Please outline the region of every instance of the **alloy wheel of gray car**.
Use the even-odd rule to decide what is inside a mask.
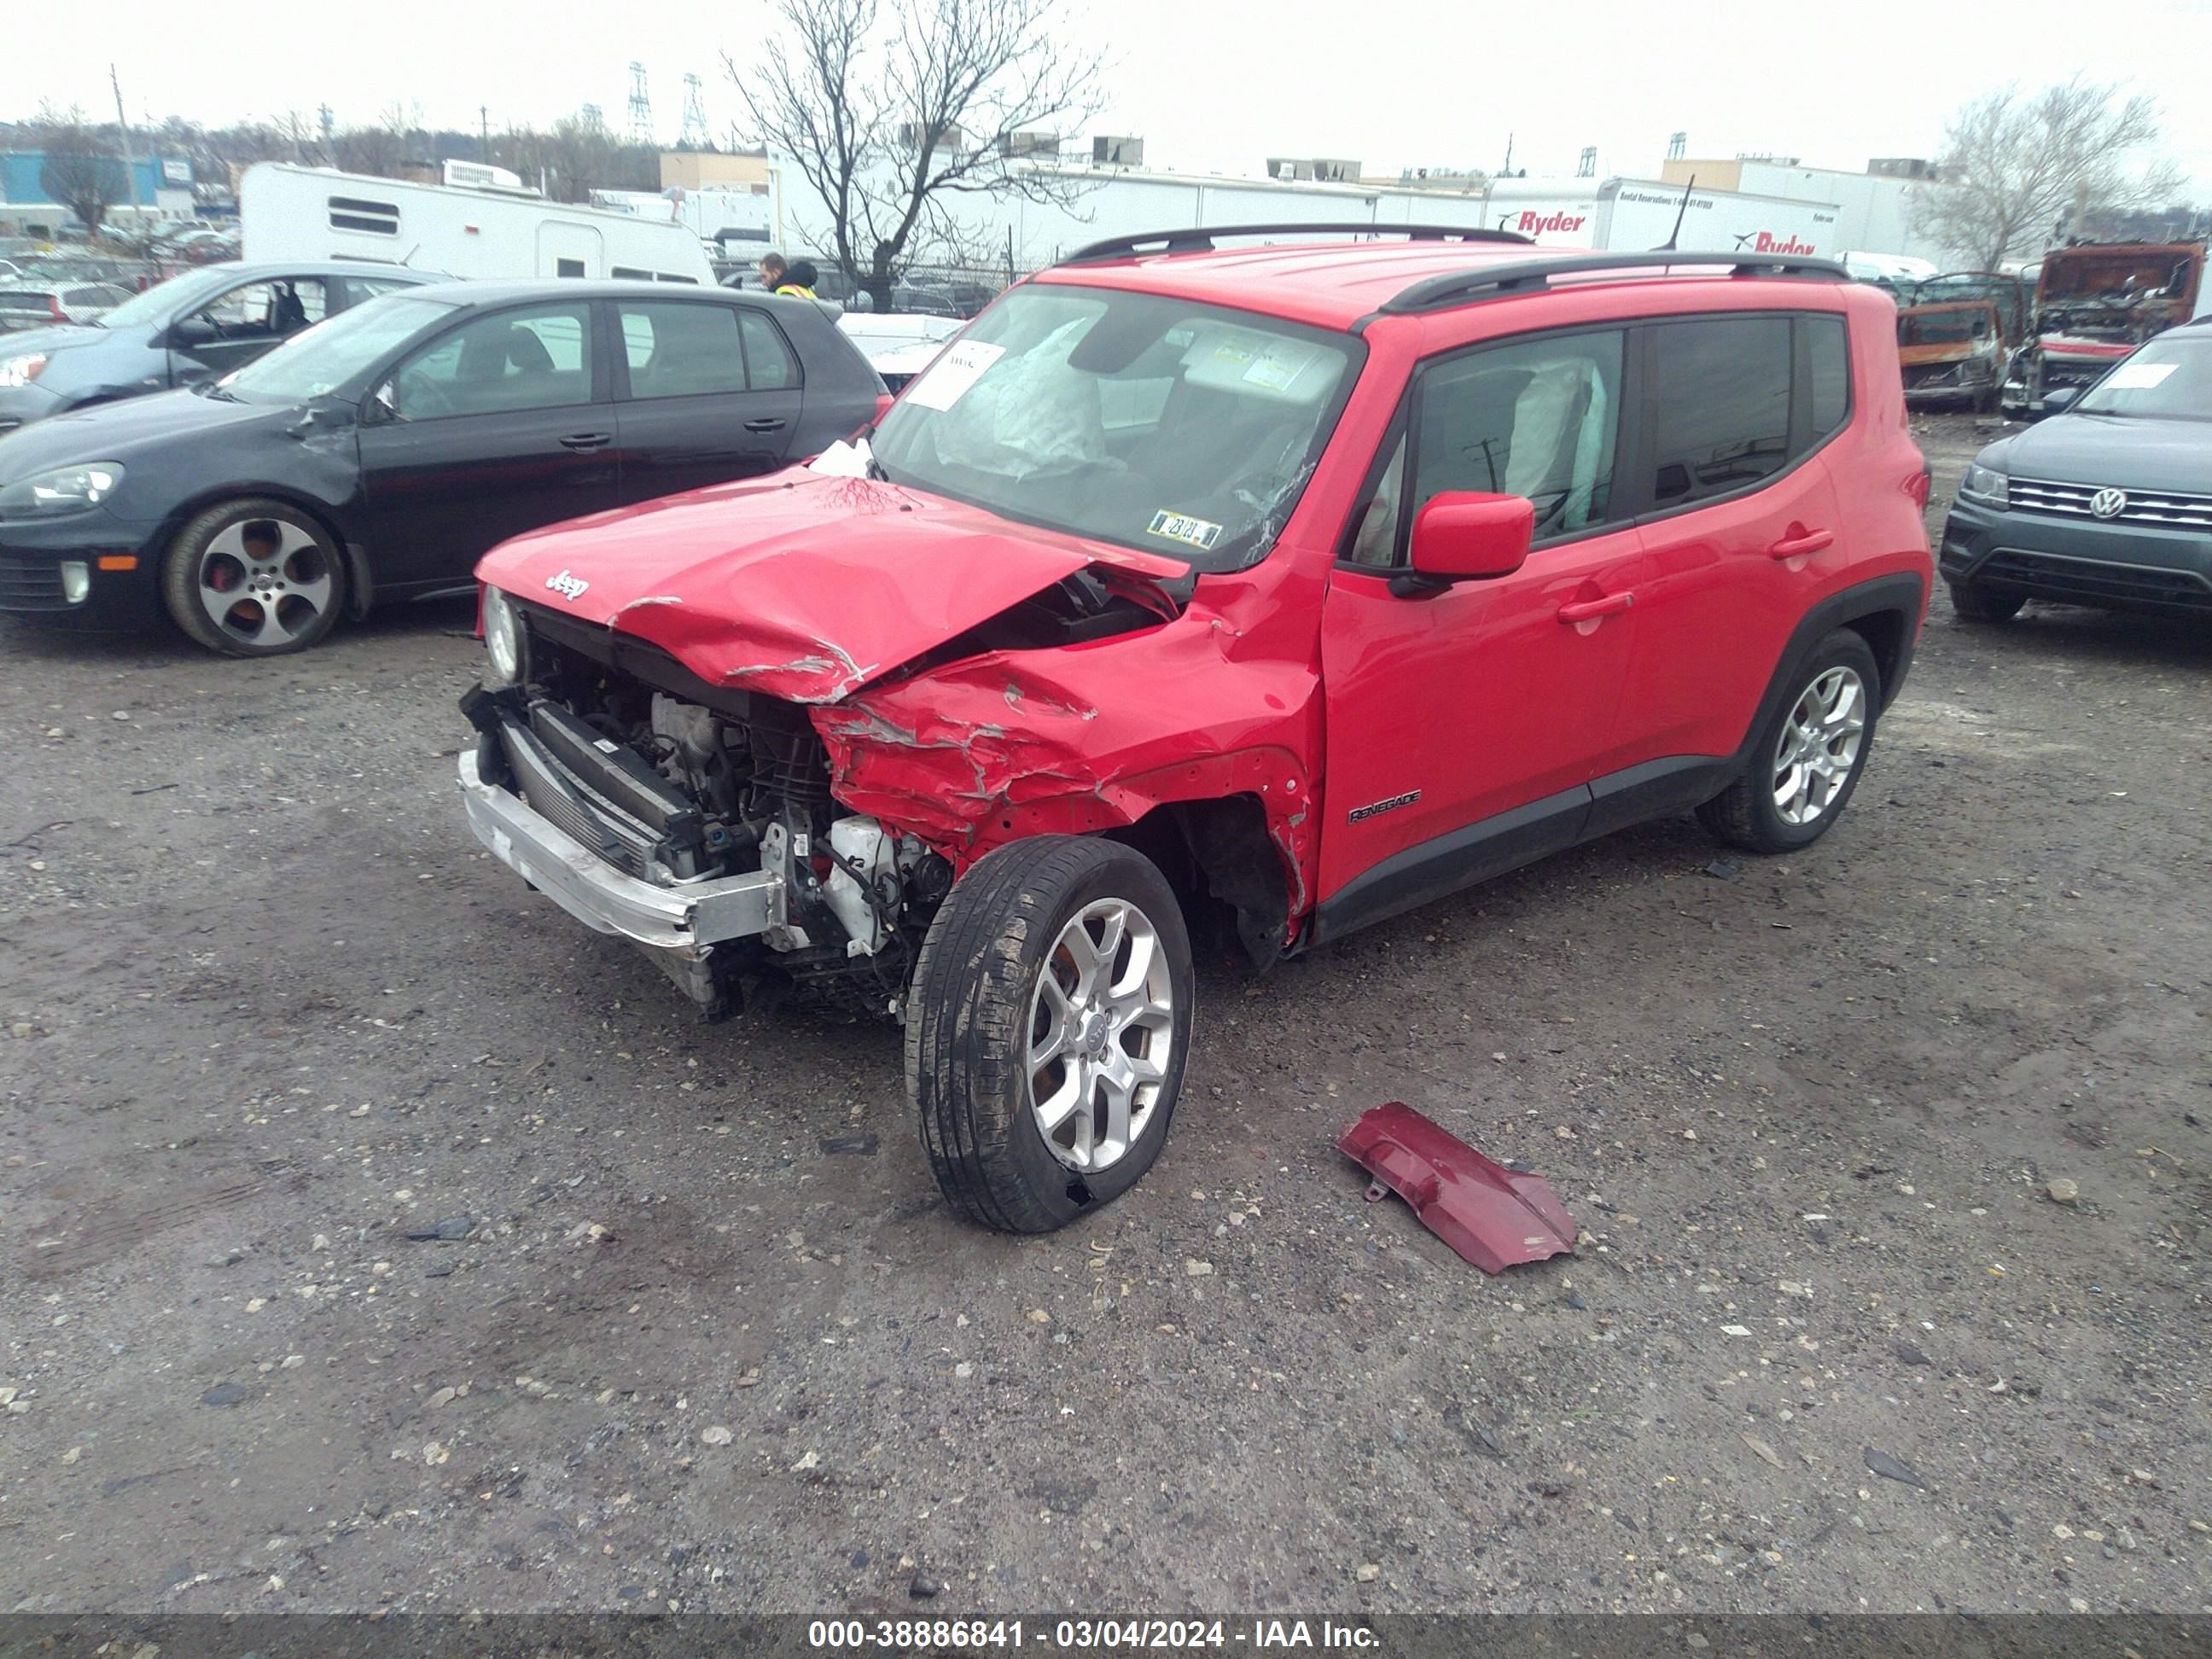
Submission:
[[[343,601],[345,572],[342,558],[329,536],[301,511],[275,501],[247,500],[222,504],[196,517],[179,533],[166,558],[162,575],[164,600],[177,624],[200,644],[226,654],[261,657],[301,650],[322,640],[335,623]]]

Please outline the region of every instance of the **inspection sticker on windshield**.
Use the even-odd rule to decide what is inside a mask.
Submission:
[[[2150,389],[2157,386],[2174,371],[2178,364],[2172,362],[2125,363],[2113,371],[2110,383],[2112,389]]]
[[[1201,550],[1210,550],[1221,536],[1223,526],[1219,524],[1162,508],[1156,513],[1148,527],[1151,535],[1182,543]]]
[[[906,393],[906,401],[940,411],[951,409],[1003,354],[1006,348],[992,343],[961,340],[946,348]]]

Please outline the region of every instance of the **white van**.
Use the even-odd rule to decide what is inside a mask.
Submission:
[[[713,268],[696,236],[682,224],[548,201],[533,194],[423,184],[265,162],[246,170],[240,191],[243,258],[248,261],[351,261],[392,264],[459,277],[508,279],[542,277],[611,278],[713,284]]]

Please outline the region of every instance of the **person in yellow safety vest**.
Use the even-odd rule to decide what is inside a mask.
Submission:
[[[782,273],[782,279],[774,290],[779,295],[813,300],[817,298],[814,286],[818,278],[818,270],[811,260],[802,258],[790,264]]]
[[[770,251],[763,254],[758,262],[757,269],[762,288],[773,293],[785,280],[787,264],[780,252]]]

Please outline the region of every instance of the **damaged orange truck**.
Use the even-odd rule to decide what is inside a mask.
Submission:
[[[2207,248],[2203,241],[2164,244],[2085,244],[2051,251],[2043,259],[2028,336],[2013,359],[2002,399],[2007,413],[2042,414],[2050,392],[2063,393],[2053,409],[2067,404],[2147,339],[2212,310],[2204,280]]]
[[[1899,298],[1898,331],[1900,365],[1907,404],[1914,408],[1965,404],[1980,411],[1995,407],[2012,353],[2022,341],[2027,316],[2025,288],[2021,278],[1997,272],[1962,272],[1931,277],[1908,286]]]

